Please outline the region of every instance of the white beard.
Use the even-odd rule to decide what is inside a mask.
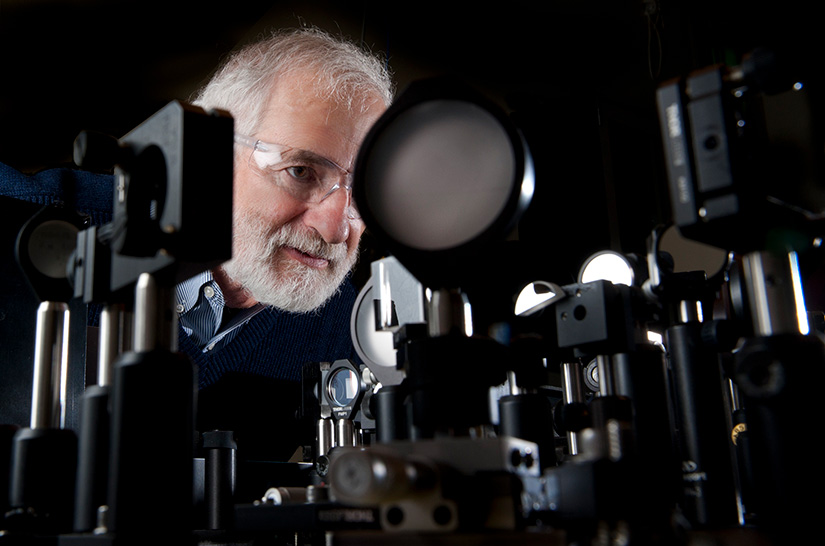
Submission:
[[[311,231],[301,231],[291,224],[286,224],[273,231],[266,222],[258,218],[235,218],[233,229],[233,258],[221,266],[232,281],[239,283],[252,298],[261,303],[289,312],[305,313],[318,309],[339,291],[344,278],[353,268],[358,256],[357,248],[348,254],[347,243],[333,244],[326,243],[321,236]],[[310,267],[279,252],[282,247],[292,247],[308,254],[328,260],[328,266],[322,270]]]

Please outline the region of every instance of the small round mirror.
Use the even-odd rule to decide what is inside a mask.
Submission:
[[[580,271],[579,278],[579,283],[587,283],[602,280],[610,281],[614,284],[621,284],[632,286],[634,281],[634,271],[632,266],[626,258],[617,252],[609,251],[605,251],[595,254],[587,259]]]
[[[338,407],[345,407],[351,405],[358,396],[360,392],[360,377],[352,370],[348,368],[340,368],[332,373],[328,381],[328,392],[330,400]]]
[[[32,265],[44,276],[54,279],[65,279],[67,275],[67,264],[77,245],[77,235],[79,230],[76,225],[60,220],[49,220],[36,227],[29,236],[27,248]]]
[[[518,295],[515,304],[514,313],[518,316],[528,316],[537,312],[564,296],[563,290],[559,287],[551,283],[544,281],[537,281],[527,285]]]

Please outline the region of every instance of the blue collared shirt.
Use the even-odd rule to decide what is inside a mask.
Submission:
[[[258,313],[264,309],[264,305],[258,303],[252,307],[238,310],[237,314],[223,324],[225,305],[223,294],[211,272],[207,270],[181,283],[176,286],[176,308],[182,328],[205,353],[221,347],[230,342],[245,324]]]

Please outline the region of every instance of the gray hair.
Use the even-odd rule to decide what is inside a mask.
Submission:
[[[394,90],[390,73],[381,59],[342,38],[338,38],[316,28],[303,28],[294,30],[276,31],[266,38],[247,45],[230,55],[197,95],[193,103],[206,109],[217,108],[229,111],[235,119],[236,131],[246,134],[255,134],[268,98],[278,79],[296,70],[309,69],[315,76],[312,87],[319,98],[332,101],[340,107],[363,111],[370,106],[372,97],[378,95],[387,107],[391,103]]]

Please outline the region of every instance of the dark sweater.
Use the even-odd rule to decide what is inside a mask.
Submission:
[[[356,293],[348,281],[339,294],[316,313],[306,314],[287,313],[268,308],[254,316],[228,345],[212,352],[202,353],[186,335],[181,333],[179,341],[181,351],[190,355],[199,368],[199,384],[197,425],[198,431],[219,430],[234,430],[237,439],[239,457],[250,459],[287,460],[298,447],[313,441],[314,423],[299,422],[297,415],[301,402],[301,370],[304,363],[327,362],[345,358],[357,359],[349,334],[350,315]]]
[[[341,358],[356,358],[349,333],[350,316],[356,293],[352,285],[347,281],[337,296],[332,299],[322,308],[314,313],[300,314],[282,312],[272,308],[267,308],[253,317],[243,328],[242,332],[225,347],[205,353],[201,352],[184,332],[180,330],[179,349],[190,356],[199,368],[199,387],[204,388],[213,384],[228,372],[265,376],[272,379],[297,382],[301,377],[300,367],[304,362],[329,361]]]

